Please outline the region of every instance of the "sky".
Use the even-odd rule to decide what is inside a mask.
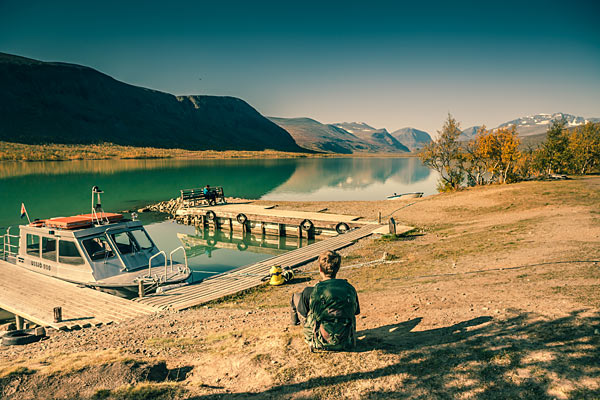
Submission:
[[[134,1],[26,1],[0,0],[0,51],[46,61],[60,61],[86,65],[128,83],[180,95],[189,94],[225,95],[242,98],[264,115],[283,117],[310,117],[324,123],[359,121],[391,131],[410,126],[433,133],[440,129],[449,112],[465,127],[484,124],[490,127],[529,114],[563,112],[586,117],[600,117],[600,1],[446,1],[330,1]]]

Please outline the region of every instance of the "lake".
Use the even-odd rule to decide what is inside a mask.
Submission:
[[[30,219],[89,213],[91,206],[91,187],[97,185],[103,190],[102,201],[105,210],[115,212],[136,209],[147,204],[178,197],[180,189],[201,187],[207,184],[224,187],[225,195],[249,199],[338,201],[343,200],[381,200],[393,193],[421,191],[426,195],[435,193],[437,174],[423,165],[417,158],[302,158],[298,159],[208,160],[110,160],[55,162],[0,162],[0,231],[4,232],[7,226],[15,226],[24,222],[19,218],[21,202],[25,203]],[[204,249],[204,252],[191,252],[190,265],[198,270],[203,268],[212,272],[218,272],[268,258],[270,254],[243,252],[227,249]],[[177,233],[196,236],[205,234],[195,232],[195,228],[165,221],[163,216],[142,214],[140,217],[159,246],[168,251],[182,245]]]

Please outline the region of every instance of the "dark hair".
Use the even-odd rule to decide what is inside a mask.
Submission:
[[[337,252],[333,251],[327,251],[320,254],[318,259],[320,271],[328,278],[335,278],[340,267],[341,263],[341,256]]]

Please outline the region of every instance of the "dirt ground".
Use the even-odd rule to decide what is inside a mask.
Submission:
[[[478,188],[406,201],[354,202],[277,202],[278,207],[360,215],[367,219],[392,216],[400,223],[416,227],[415,231],[402,237],[367,238],[342,251],[344,269],[339,273],[358,289],[362,312],[358,319],[358,346],[355,352],[310,353],[301,336],[301,327],[290,326],[289,301],[291,294],[317,282],[314,263],[301,268],[294,283],[280,287],[265,286],[225,300],[178,313],[165,312],[120,324],[69,332],[52,332],[47,340],[25,346],[0,347],[0,394],[7,399],[70,398],[120,399],[169,398],[215,399],[226,398],[333,398],[468,399],[473,398],[600,399],[600,176],[566,181],[525,183]],[[362,262],[381,259],[386,251],[388,262],[359,266]]]

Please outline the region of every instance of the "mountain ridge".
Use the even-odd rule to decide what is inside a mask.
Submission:
[[[238,98],[200,95],[178,96],[121,82],[93,68],[75,64],[40,61],[0,52],[0,87],[4,88],[0,94],[0,140],[30,144],[58,143],[71,144],[88,144],[107,142],[123,145],[200,150],[274,150],[300,152],[307,151],[297,145],[289,133],[264,117],[246,102]]]

